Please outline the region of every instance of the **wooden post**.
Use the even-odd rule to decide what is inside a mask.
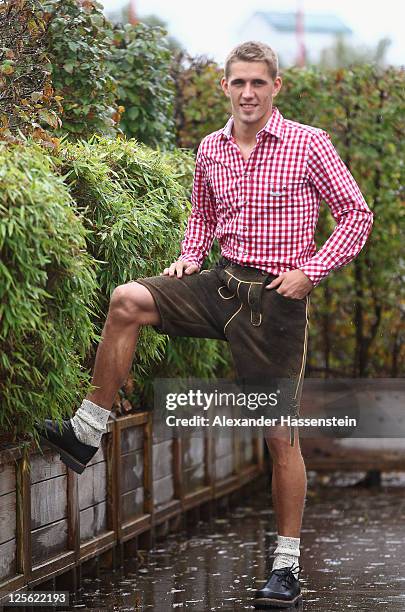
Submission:
[[[78,561],[80,554],[80,519],[79,510],[78,487],[78,480],[77,475],[73,470],[69,469],[67,471],[67,488],[68,536],[68,549],[75,551],[75,562]]]
[[[32,567],[31,538],[31,496],[30,483],[29,458],[27,449],[24,449],[22,458],[18,461],[18,465],[16,474],[17,478],[17,571],[24,575],[24,581],[27,582],[31,579]]]
[[[214,441],[209,427],[207,433],[204,439],[204,451],[205,473],[205,485],[210,486],[212,489],[215,480],[214,451]]]
[[[179,499],[181,503],[181,508],[183,512],[184,509],[184,496],[183,473],[183,448],[182,441],[181,437],[175,436],[172,441],[173,447],[173,471],[174,493],[174,498]]]
[[[114,531],[117,541],[120,541],[121,535],[121,488],[122,484],[121,477],[121,429],[117,420],[113,422],[112,431],[109,435],[107,443],[107,468],[108,472],[107,477],[107,524],[108,528]]]
[[[264,470],[264,438],[260,438],[259,436],[255,436],[253,440],[253,455],[254,461],[258,467],[261,472]]]
[[[233,451],[234,459],[233,463],[234,469],[234,473],[239,476],[241,471],[241,451],[240,436],[241,435],[236,427],[232,434],[233,436]]]
[[[151,545],[154,539],[154,505],[153,482],[153,417],[152,412],[148,412],[148,419],[144,426],[144,472],[143,476],[144,490],[144,512],[151,515],[151,527],[149,539]]]

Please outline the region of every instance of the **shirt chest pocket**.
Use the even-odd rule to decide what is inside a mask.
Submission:
[[[311,194],[310,185],[309,181],[305,179],[300,180],[284,182],[269,182],[264,189],[263,205],[274,208],[287,208],[305,205]]]

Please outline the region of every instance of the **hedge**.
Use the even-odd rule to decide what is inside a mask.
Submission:
[[[180,244],[189,212],[188,190],[178,182],[190,173],[192,161],[190,155],[182,152],[161,154],[135,142],[97,137],[88,142],[64,143],[57,156],[46,154],[37,144],[1,146],[0,270],[0,339],[1,345],[0,394],[1,398],[0,429],[15,435],[32,430],[35,419],[50,416],[54,418],[70,414],[89,387],[89,377],[99,336],[107,313],[110,295],[115,287],[138,277],[159,274],[166,265],[178,257]],[[121,394],[124,406],[152,405],[152,380],[157,376],[179,375],[213,376],[218,365],[225,366],[222,352],[215,341],[173,339],[169,345],[166,337],[143,327],[133,370],[135,388],[131,379]]]
[[[173,108],[175,95],[173,81],[170,75],[170,68],[172,57],[165,34],[165,30],[157,26],[153,27],[140,23],[135,26],[127,24],[123,26],[114,26],[111,32],[112,43],[109,64],[109,69],[115,80],[117,87],[117,102],[121,114],[119,127],[127,137],[136,139],[152,147],[173,148],[175,144],[175,124],[173,116]]]
[[[1,401],[0,429],[13,435],[31,429],[35,419],[47,416],[56,417],[76,404],[88,381],[88,373],[80,367],[84,355],[94,337],[91,320],[97,287],[93,259],[86,251],[86,231],[80,218],[74,210],[74,203],[65,184],[55,170],[54,162],[38,146],[6,148],[3,144],[0,148],[0,392]]]
[[[312,338],[311,357],[313,366],[350,376],[399,376],[405,372],[396,356],[399,344],[404,358],[405,298],[404,288],[405,261],[402,255],[404,240],[404,201],[402,187],[405,178],[404,153],[405,142],[404,103],[404,72],[393,67],[383,71],[372,65],[363,65],[352,69],[323,72],[315,70],[290,69],[284,79],[284,90],[278,102],[283,113],[288,117],[326,129],[345,162],[358,182],[368,203],[375,215],[373,231],[364,249],[355,261],[341,272],[332,274],[321,285],[321,291],[317,293],[314,324],[316,331]],[[324,207],[322,219],[323,229],[319,237],[321,244],[333,225]]]

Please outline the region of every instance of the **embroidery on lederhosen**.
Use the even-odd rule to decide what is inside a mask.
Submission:
[[[245,280],[238,277],[225,268],[222,272],[225,277],[221,279],[227,284],[221,286],[218,290],[220,297],[225,300],[234,298],[236,295],[239,299],[241,305],[226,323],[224,327],[224,331],[229,324],[241,311],[244,305],[250,309],[250,318],[252,326],[260,326],[262,321],[261,304],[261,300],[267,277],[260,281]],[[230,295],[224,295],[224,289],[229,291]],[[254,278],[257,278],[258,275],[255,271]]]
[[[300,371],[294,396],[293,395],[293,400],[296,401],[299,393],[301,392],[302,384],[303,380],[303,376],[305,369],[307,350],[308,337],[309,315],[309,310],[310,298],[308,294],[306,297],[306,317],[304,337],[304,342],[302,358]],[[294,446],[295,432],[294,427],[290,426],[290,446]],[[299,416],[299,411],[297,410],[296,416]]]
[[[248,304],[250,308],[251,314],[251,322],[253,326],[260,326],[262,322],[261,302],[262,294],[264,286],[264,281],[261,286],[251,283],[249,287],[248,294]]]

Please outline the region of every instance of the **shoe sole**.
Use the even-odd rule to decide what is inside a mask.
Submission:
[[[298,604],[302,599],[302,594],[298,594],[295,599],[288,601],[271,598],[265,598],[255,599],[253,602],[254,607],[257,609],[269,609],[274,608],[278,609],[283,608],[289,608]]]
[[[50,441],[44,436],[39,436],[42,443],[48,446],[60,454],[60,458],[63,463],[77,473],[82,474],[86,467],[86,465],[81,463],[66,451],[62,449]]]

